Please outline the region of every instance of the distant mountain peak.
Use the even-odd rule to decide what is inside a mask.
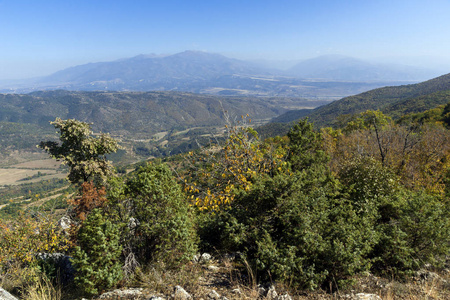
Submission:
[[[418,81],[427,79],[436,76],[436,72],[432,72],[419,68],[400,65],[396,65],[376,64],[356,58],[342,55],[334,55],[324,55],[303,61],[297,64],[288,70],[289,74],[301,78],[311,78],[327,80],[348,81],[383,81],[387,80],[398,81]]]

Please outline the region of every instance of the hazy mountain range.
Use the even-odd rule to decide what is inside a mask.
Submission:
[[[330,80],[353,81],[402,81],[411,81],[424,80],[439,75],[439,72],[410,66],[400,65],[377,64],[345,56],[335,55],[326,55],[300,62],[286,71],[291,75],[300,78],[308,78]]]
[[[177,54],[164,56],[144,55],[108,62],[91,63],[68,68],[44,77],[28,80],[0,81],[0,93],[21,93],[39,90],[54,90],[58,89],[88,91],[181,91],[221,95],[289,96],[325,98],[332,100],[387,85],[397,85],[407,82],[415,82],[431,78],[440,74],[434,71],[405,66],[381,65],[341,56],[323,56],[303,61],[286,70],[268,68],[265,64],[229,58],[218,54],[195,51],[187,51]]]

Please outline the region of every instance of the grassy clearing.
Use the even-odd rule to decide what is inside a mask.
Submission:
[[[42,169],[38,170],[28,169],[10,168],[4,169],[6,168],[0,168],[0,185],[16,185],[24,183],[29,183],[56,178],[65,178],[67,174],[60,173],[53,169]],[[45,175],[28,180],[23,180],[25,179],[34,176],[38,175],[38,171]]]
[[[36,160],[20,163],[21,164],[12,165],[11,168],[26,169],[58,169],[62,163],[53,159],[39,159],[41,160]]]
[[[0,186],[9,185],[16,185],[25,183],[29,183],[38,182],[43,180],[47,180],[55,178],[63,178],[67,175],[60,172],[59,171],[61,163],[55,160],[51,159],[37,159],[35,160],[25,161],[11,165],[6,168],[0,168]]]
[[[158,141],[165,137],[168,133],[168,131],[163,131],[165,132],[160,132],[153,135],[153,138],[157,141]]]

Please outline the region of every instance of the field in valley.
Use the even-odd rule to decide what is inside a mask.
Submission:
[[[30,183],[56,178],[64,178],[66,174],[60,167],[60,163],[55,160],[51,159],[41,159],[39,160],[25,162],[9,166],[10,167],[0,168],[0,186],[9,185],[16,185],[24,183]]]

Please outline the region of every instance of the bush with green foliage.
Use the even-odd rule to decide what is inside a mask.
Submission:
[[[212,214],[203,212],[199,217],[199,231],[204,249],[219,249],[223,251],[241,251],[262,280],[279,280],[301,288],[327,287],[345,284],[352,276],[366,270],[384,274],[403,275],[426,263],[435,263],[449,253],[449,236],[448,203],[439,197],[405,191],[393,171],[370,156],[356,158],[345,163],[337,177],[333,176],[328,165],[328,158],[323,149],[321,137],[307,121],[303,120],[294,126],[289,133],[289,149],[288,164],[292,167],[276,173],[261,174],[252,177],[252,189],[235,188],[234,200],[230,206]]]
[[[350,161],[340,174],[340,178],[344,184],[349,194],[352,203],[360,215],[363,214],[369,217],[371,221],[367,225],[377,233],[377,239],[372,250],[365,259],[372,263],[371,270],[379,274],[402,276],[410,273],[427,263],[432,263],[436,266],[442,264],[442,260],[450,251],[450,231],[449,208],[448,204],[437,196],[432,196],[425,193],[408,191],[400,186],[397,176],[389,169],[374,159],[367,157]]]
[[[175,265],[180,262],[184,262],[192,258],[197,249],[197,237],[195,232],[192,214],[187,200],[171,171],[166,165],[159,163],[149,163],[132,174],[131,178],[126,181],[115,179],[111,179],[108,198],[110,214],[115,217],[121,225],[122,231],[122,243],[127,251],[137,257],[140,263],[146,263],[163,262],[169,265]]]
[[[379,224],[377,228],[381,235],[381,239],[372,252],[370,258],[373,264],[372,270],[378,274],[403,276],[408,275],[427,264],[431,264],[435,267],[442,267],[450,252],[450,221],[448,217],[450,212],[448,204],[441,201],[436,197],[428,195],[422,192],[413,192],[403,191],[403,200],[395,215],[387,222]]]
[[[289,144],[290,154],[288,157],[294,171],[310,167],[314,164],[324,164],[328,162],[329,158],[324,149],[322,136],[320,132],[313,129],[314,125],[306,118],[298,121],[290,130],[287,135],[290,141]]]
[[[91,295],[97,294],[103,290],[113,287],[123,276],[122,267],[120,260],[122,249],[118,226],[109,220],[108,216],[104,216],[103,212],[98,209],[94,209],[82,224],[77,234],[77,245],[73,254],[73,261],[76,271],[75,282],[86,294]]]
[[[225,251],[241,251],[251,263],[261,279],[281,280],[299,287],[315,288],[326,283],[338,283],[359,271],[368,270],[369,264],[364,259],[375,242],[373,230],[367,230],[368,219],[359,215],[345,194],[341,194],[342,186],[331,175],[326,164],[328,158],[321,149],[321,137],[307,121],[300,121],[291,131],[289,135],[290,140],[289,145],[290,153],[288,162],[292,165],[293,172],[289,170],[273,174],[261,174],[252,178],[252,190],[241,189],[236,191],[235,200],[229,209],[220,211],[213,215],[201,218],[200,229],[201,236],[214,246]]]

